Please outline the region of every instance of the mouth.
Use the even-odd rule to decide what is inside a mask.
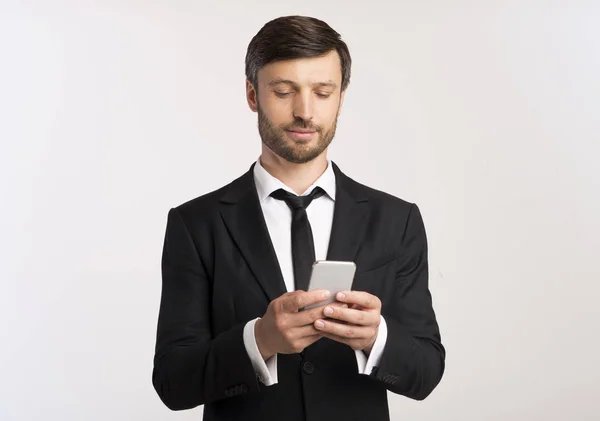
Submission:
[[[302,131],[286,130],[286,131],[292,138],[300,140],[307,140],[312,138],[317,132],[315,131]]]

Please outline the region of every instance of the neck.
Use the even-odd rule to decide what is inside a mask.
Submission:
[[[301,164],[292,163],[280,157],[264,146],[260,159],[260,163],[267,172],[293,190],[296,194],[301,195],[309,187],[324,173],[327,168],[327,150],[313,160],[309,162]]]

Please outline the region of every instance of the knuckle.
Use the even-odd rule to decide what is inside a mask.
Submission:
[[[336,309],[344,309],[349,307],[348,304],[344,303],[342,303],[336,302],[328,305],[334,309],[334,311],[339,311]]]
[[[278,310],[283,313],[292,311],[293,308],[295,304],[296,300],[297,293],[295,292],[291,292],[293,293],[287,293],[277,299],[279,302]]]
[[[286,331],[287,323],[286,319],[283,317],[277,317],[275,320],[275,327],[280,331]]]
[[[272,302],[270,306],[276,314],[284,312],[285,308],[286,300],[283,298],[278,298]]]
[[[348,337],[353,338],[355,335],[355,330],[352,328],[349,328],[345,329],[345,335]]]
[[[288,330],[284,331],[283,330],[282,335],[283,337],[286,342],[291,343],[293,342],[293,334]]]
[[[365,313],[361,311],[357,313],[357,321],[361,323],[365,321]]]

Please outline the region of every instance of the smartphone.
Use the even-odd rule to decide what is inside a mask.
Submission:
[[[304,307],[304,310],[330,303],[336,301],[335,297],[338,292],[346,290],[347,291],[351,290],[352,285],[356,269],[356,263],[349,261],[334,261],[318,260],[313,265],[308,290],[323,289],[327,289],[332,293],[331,297],[321,302]]]

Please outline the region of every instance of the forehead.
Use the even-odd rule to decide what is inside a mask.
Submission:
[[[266,85],[274,80],[279,79],[291,80],[300,85],[310,85],[315,83],[331,81],[335,82],[339,88],[342,76],[340,59],[337,52],[334,50],[321,57],[302,58],[272,62],[260,69],[258,73],[258,81],[259,85]]]

